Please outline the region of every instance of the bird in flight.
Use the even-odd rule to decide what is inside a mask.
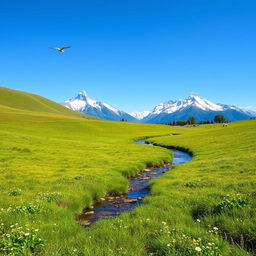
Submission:
[[[66,46],[59,48],[60,47],[52,48],[53,49],[54,49],[62,53],[64,53],[65,49],[70,48],[72,47],[70,46]]]

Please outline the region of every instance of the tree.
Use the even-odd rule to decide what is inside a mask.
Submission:
[[[186,120],[179,120],[181,121],[176,121],[176,125],[181,126],[187,125],[188,123],[188,121]]]
[[[222,115],[216,115],[214,118],[214,122],[217,123],[224,123],[226,120],[224,116]]]
[[[188,123],[191,124],[195,124],[196,122],[196,118],[193,116],[189,116],[188,119]]]

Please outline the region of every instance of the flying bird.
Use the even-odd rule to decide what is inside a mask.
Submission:
[[[65,49],[70,48],[72,47],[70,46],[66,46],[59,48],[60,47],[52,48],[53,49],[54,49],[62,53],[64,53]]]

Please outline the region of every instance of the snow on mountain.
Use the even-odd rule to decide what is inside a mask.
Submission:
[[[235,106],[222,104],[216,104],[208,100],[203,98],[193,92],[185,99],[180,99],[172,102],[172,100],[158,104],[152,111],[142,111],[131,113],[127,113],[111,106],[109,104],[96,100],[91,99],[85,91],[81,91],[76,97],[61,103],[68,108],[80,112],[90,115],[105,119],[118,121],[122,119],[129,121],[137,121],[149,123],[167,123],[179,120],[187,120],[190,115],[195,116],[197,121],[208,120],[213,120],[214,116],[218,114],[224,115],[228,121],[244,120],[256,116],[256,109],[251,107],[239,108]]]
[[[187,99],[180,99],[176,101],[172,101],[172,100],[158,104],[152,111],[143,111],[131,113],[130,114],[140,120],[141,119],[149,115],[154,115],[164,113],[170,114],[183,109],[190,106],[193,106],[199,109],[206,111],[222,111],[224,110],[226,105],[216,104],[215,104],[208,100],[202,98],[198,95],[194,93],[191,93]]]
[[[95,100],[91,99],[87,93],[88,92],[82,91],[80,91],[78,95],[74,98],[66,101],[63,103],[63,105],[73,110],[80,112],[85,110],[86,108],[91,107],[96,108],[100,110],[104,107],[105,107],[117,114],[119,113],[119,110],[107,104],[100,101]]]
[[[193,106],[199,109],[206,111],[223,111],[224,109],[221,105],[215,104],[211,102],[208,100],[202,98],[198,95],[193,93],[191,93],[187,99],[182,99],[175,101],[170,101],[157,105],[152,112],[152,114],[166,113],[170,114],[183,109],[190,106]]]
[[[138,111],[140,112],[135,112],[129,113],[129,114],[139,120],[143,119],[144,118],[150,114],[151,113],[153,112],[151,111]]]
[[[76,97],[66,101],[61,104],[66,107],[75,111],[94,116],[108,120],[112,120],[117,121],[124,119],[128,121],[137,121],[137,119],[125,112],[113,107],[110,105],[106,103],[96,100],[91,99],[88,94],[84,91],[80,91],[78,95]]]
[[[239,120],[248,119],[249,115],[247,111],[246,113],[244,110],[237,107],[228,105],[220,104],[216,104],[206,99],[205,99],[194,93],[192,93],[185,99],[181,99],[174,101],[169,101],[162,103],[158,105],[142,119],[140,120],[141,122],[156,123],[167,123],[171,121],[178,120],[186,120],[190,115],[194,115],[197,119],[197,121],[206,120],[212,120],[216,114],[222,114],[226,116],[227,120],[232,121]],[[133,113],[133,116],[140,115],[141,112],[137,113]]]
[[[256,107],[248,106],[246,107],[241,108],[244,112],[245,113],[252,117],[256,117]]]
[[[242,109],[237,107],[233,105],[229,105],[218,103],[218,105],[223,107],[223,110],[227,110],[230,109],[235,110],[240,112],[244,112],[243,111]]]

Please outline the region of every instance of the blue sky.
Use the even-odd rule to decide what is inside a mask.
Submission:
[[[61,102],[74,96],[81,90],[86,90],[92,98],[100,99],[116,107],[128,111],[151,109],[157,104],[165,100],[183,98],[191,92],[195,92],[212,101],[241,106],[256,106],[256,5],[255,1],[239,0],[181,0],[155,1],[145,0],[71,1],[50,1],[2,0],[0,10],[0,86],[8,87],[38,94],[56,101]],[[61,55],[48,47],[70,45],[73,47]]]

